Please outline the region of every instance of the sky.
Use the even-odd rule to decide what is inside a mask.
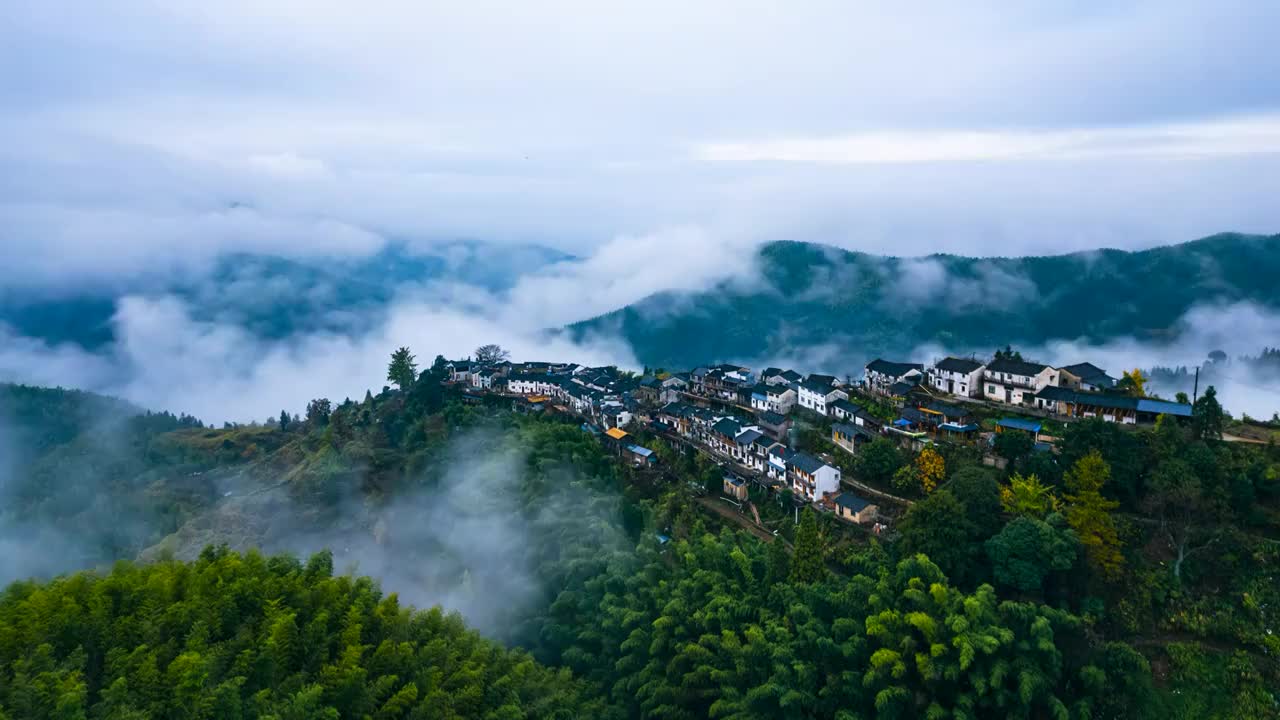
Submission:
[[[373,370],[404,328],[451,353],[494,332],[583,319],[664,289],[700,287],[739,271],[753,245],[776,239],[811,240],[877,253],[1049,254],[1101,247],[1139,248],[1188,240],[1221,231],[1275,233],[1280,224],[1280,57],[1273,46],[1280,5],[1255,0],[1128,2],[698,2],[338,2],[291,0],[55,2],[6,7],[0,26],[0,288],[72,289],[204,267],[221,254],[244,251],[311,259],[370,255],[392,241],[436,242],[462,238],[552,246],[585,260],[528,277],[499,307],[408,299],[369,340],[315,337],[255,350],[264,358],[305,356],[309,342],[351,343],[363,354],[328,358],[341,378],[359,366],[364,384],[380,383]],[[180,342],[173,356],[223,357],[235,329],[194,325],[166,298],[127,304],[117,319],[127,337],[150,332]],[[38,347],[10,337],[0,360],[26,377],[84,385],[112,364],[140,364],[126,346],[111,357],[78,358],[74,349]],[[104,382],[100,386],[166,405],[205,400]],[[167,388],[183,376],[148,366],[129,380]],[[587,354],[626,361],[626,350],[592,347]],[[503,339],[541,351],[541,341],[522,335]],[[179,323],[156,333],[156,317]]]

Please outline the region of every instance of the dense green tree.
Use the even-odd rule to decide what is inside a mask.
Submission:
[[[1151,463],[1150,453],[1143,445],[1140,437],[1117,424],[1095,417],[1067,424],[1060,447],[1061,452],[1060,459],[1063,466],[1069,469],[1092,452],[1097,451],[1112,470],[1112,478],[1107,490],[1128,507],[1136,507],[1142,494],[1146,476]]]
[[[1034,446],[1034,440],[1030,434],[1020,431],[1011,431],[997,433],[994,439],[993,450],[996,454],[1012,463],[1021,459],[1032,453]]]
[[[878,437],[860,449],[855,462],[855,469],[862,478],[873,483],[886,484],[891,482],[895,474],[904,464],[904,459],[901,452],[895,443],[885,437]]]
[[[1216,390],[1213,386],[1209,386],[1201,397],[1197,399],[1193,406],[1192,423],[1192,429],[1195,436],[1202,440],[1220,440],[1226,425],[1226,415],[1216,396]]]
[[[417,377],[417,367],[414,356],[407,347],[401,347],[392,353],[387,372],[387,380],[394,383],[402,390],[406,390],[412,387]]]
[[[331,558],[313,558],[304,569],[297,561],[209,548],[192,564],[165,562],[140,567],[121,562],[108,575],[75,575],[44,584],[20,583],[0,594],[0,703],[21,718],[298,718],[370,717],[389,719],[420,717],[611,717],[611,711],[582,683],[536,664],[523,652],[505,650],[465,628],[459,616],[406,610],[366,578],[331,577]]]
[[[817,525],[817,520],[813,510],[806,508],[801,514],[801,520],[796,532],[793,554],[790,566],[790,581],[800,583],[812,583],[821,580],[825,575],[825,549],[823,539]]]
[[[1066,571],[1072,567],[1078,554],[1079,544],[1073,531],[1067,528],[1063,516],[1053,513],[1044,520],[1028,516],[1017,517],[984,544],[986,553],[992,564],[992,574],[998,584],[1024,592],[1040,592],[1046,576],[1052,572]]]
[[[899,525],[899,543],[902,553],[907,556],[922,554],[928,557],[950,577],[959,582],[968,582],[976,572],[975,561],[981,550],[977,528],[966,515],[966,509],[948,489],[941,489],[911,506]]]
[[[977,466],[969,466],[954,472],[945,487],[964,508],[965,516],[972,529],[972,537],[981,540],[997,533],[1002,525],[1000,487],[989,470]]]

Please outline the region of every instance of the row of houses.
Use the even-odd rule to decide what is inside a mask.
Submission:
[[[1008,405],[1035,408],[1050,414],[1078,418],[1098,417],[1108,421],[1133,424],[1154,422],[1158,415],[1191,416],[1191,405],[1148,398],[1136,398],[1114,392],[1118,383],[1102,369],[1088,362],[1059,367],[1007,357],[998,357],[986,363],[973,358],[946,357],[927,368],[921,364],[875,360],[865,366],[864,385],[866,391],[891,398],[905,398],[919,388],[963,398],[975,398]]]
[[[809,503],[821,502],[840,493],[841,485],[841,470],[818,458],[789,448],[783,433],[765,426],[755,419],[748,419],[681,402],[673,402],[662,407],[656,414],[656,429],[675,434],[706,447],[713,452],[771,481],[776,485],[790,489],[795,497]],[[726,491],[745,500],[745,490],[729,485]]]

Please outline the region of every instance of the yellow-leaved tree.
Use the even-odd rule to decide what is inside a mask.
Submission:
[[[941,455],[931,448],[926,447],[921,451],[916,460],[916,471],[925,493],[931,493],[945,479],[945,462]]]
[[[1042,519],[1049,513],[1058,509],[1059,501],[1055,494],[1053,486],[1042,483],[1036,474],[1025,476],[1016,473],[1011,477],[1009,485],[1000,487],[1001,504],[1004,512],[1014,515],[1027,516]]]

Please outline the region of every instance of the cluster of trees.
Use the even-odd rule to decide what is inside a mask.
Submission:
[[[395,595],[384,595],[369,578],[333,577],[331,555],[320,552],[304,564],[293,558],[236,554],[210,547],[193,563],[164,562],[141,567],[121,562],[104,576],[81,574],[44,584],[21,582],[0,593],[0,718],[43,719],[101,718],[108,719],[178,718],[306,720],[348,718],[610,718],[610,710],[590,687],[565,672],[541,666],[523,651],[507,650],[469,630],[458,616],[401,607]]]

